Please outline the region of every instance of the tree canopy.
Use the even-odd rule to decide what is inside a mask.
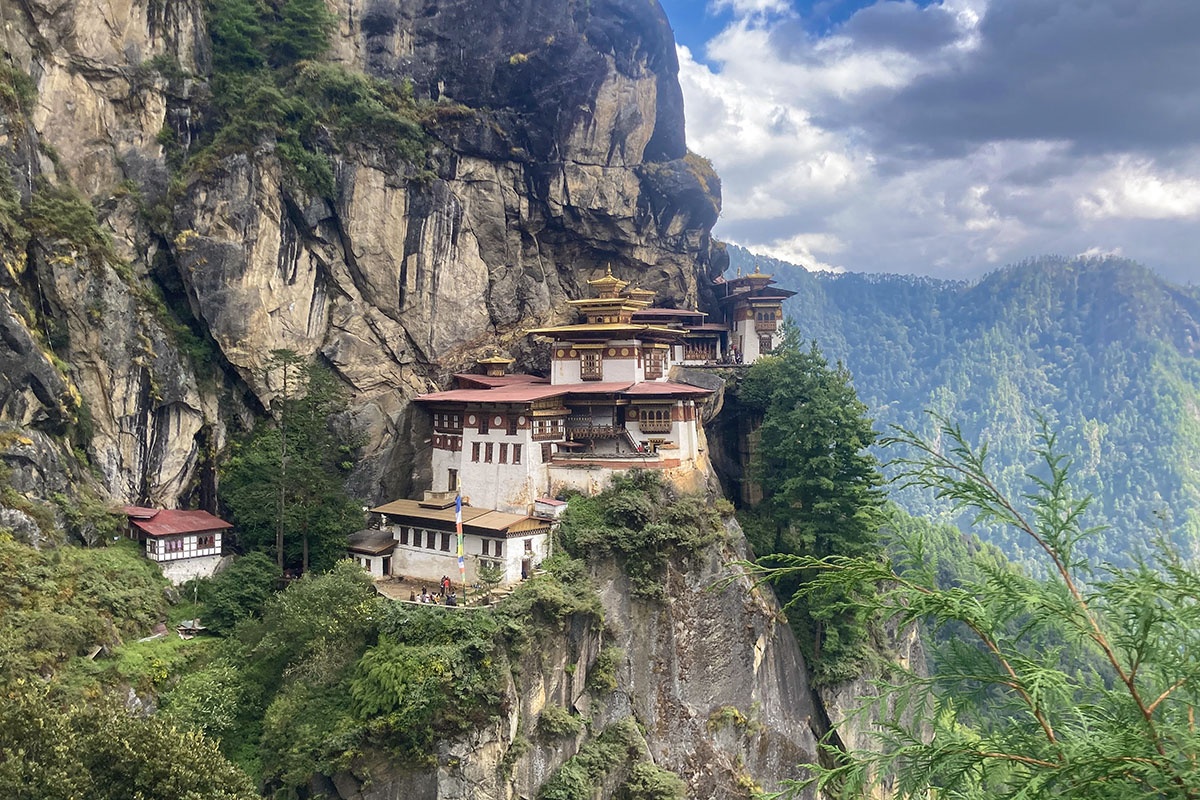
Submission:
[[[881,554],[877,533],[883,519],[882,477],[876,460],[869,450],[876,438],[866,406],[858,400],[847,371],[840,365],[831,369],[815,344],[802,348],[796,330],[789,326],[776,355],[762,358],[751,367],[738,390],[738,399],[750,413],[761,414],[762,422],[755,435],[753,473],[761,486],[763,498],[746,520],[756,554],[768,560],[775,554],[803,555],[818,558],[835,555],[871,558]],[[818,681],[832,681],[851,675],[866,654],[867,619],[842,588],[799,596],[794,591],[809,576],[796,572],[777,586]]]
[[[330,427],[330,417],[344,410],[345,396],[332,374],[324,367],[299,360],[289,351],[277,351],[270,366],[280,374],[281,392],[273,405],[273,418],[260,421],[247,436],[232,443],[230,456],[223,469],[219,500],[232,513],[242,544],[251,549],[273,552],[280,566],[326,569],[345,554],[346,536],[363,525],[361,503],[349,496],[344,487],[344,476],[353,465],[352,457],[359,444],[356,435]]]
[[[800,590],[813,593],[870,582],[878,590],[862,599],[871,610],[905,625],[923,620],[935,630],[954,625],[959,635],[943,642],[936,672],[929,676],[895,667],[889,680],[864,705],[886,722],[875,730],[876,746],[848,753],[830,750],[826,765],[810,765],[813,778],[790,786],[784,794],[795,797],[815,783],[836,797],[857,798],[886,786],[899,798],[928,798],[932,790],[939,799],[1115,800],[1200,797],[1199,741],[1193,712],[1199,699],[1200,576],[1160,535],[1136,532],[1153,543],[1153,556],[1126,567],[1092,568],[1084,543],[1098,532],[1085,526],[1091,497],[1072,488],[1070,463],[1043,422],[1036,450],[1041,466],[1028,474],[1031,487],[1020,502],[998,489],[988,461],[988,447],[970,445],[960,428],[940,419],[937,444],[904,430],[888,441],[909,451],[899,462],[899,476],[981,521],[1011,527],[1042,557],[1044,577],[1034,577],[975,555],[974,575],[944,586],[923,534],[898,528],[892,567],[873,558],[791,556],[775,567],[747,566],[766,579],[797,572],[815,576]]]
[[[910,276],[817,273],[761,256],[762,268],[797,294],[785,303],[785,312],[829,357],[843,362],[854,375],[855,389],[874,414],[880,431],[895,423],[930,437],[936,433],[923,411],[929,408],[960,423],[968,436],[987,438],[991,447],[993,477],[1007,494],[1021,493],[1037,428],[1032,419],[1042,412],[1059,433],[1059,446],[1075,460],[1075,481],[1097,499],[1088,510],[1089,524],[1111,526],[1080,543],[1096,563],[1111,560],[1127,564],[1142,542],[1120,538],[1164,518],[1173,540],[1188,555],[1200,555],[1200,417],[1193,412],[1200,406],[1200,287],[1173,285],[1145,267],[1127,260],[1044,258],[1000,269],[975,282],[942,281]],[[965,524],[929,491],[913,486],[891,491],[891,498],[914,515]],[[976,529],[980,536],[1029,569],[1040,564],[1039,555],[1016,532],[995,525]],[[731,264],[749,269],[755,256],[731,245]]]

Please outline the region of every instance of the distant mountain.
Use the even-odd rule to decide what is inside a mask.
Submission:
[[[1084,549],[1093,561],[1123,561],[1155,531],[1165,529],[1191,554],[1200,554],[1200,287],[1175,285],[1129,260],[1042,258],[1000,269],[975,282],[953,282],[898,275],[813,273],[793,264],[758,256],[762,271],[777,274],[780,284],[799,292],[784,308],[805,337],[815,339],[829,358],[843,361],[853,373],[859,396],[872,408],[881,432],[894,423],[932,434],[927,408],[959,421],[970,436],[989,440],[995,467],[1008,489],[1023,490],[1037,411],[1045,414],[1061,435],[1061,444],[1074,456],[1080,486],[1096,495],[1095,520],[1113,526]],[[897,493],[896,499],[912,513],[937,516],[946,512],[930,497],[912,491]],[[1014,558],[1023,560],[1028,544],[1000,531],[979,531]],[[731,269],[753,270],[755,255],[730,245]]]

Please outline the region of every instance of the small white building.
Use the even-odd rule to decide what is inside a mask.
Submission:
[[[446,575],[457,585],[461,581],[458,567],[454,493],[428,493],[425,500],[396,500],[371,510],[384,516],[382,530],[392,537],[394,545],[388,565],[390,575],[414,581],[426,581],[434,586]],[[503,584],[513,583],[529,575],[549,555],[551,519],[471,507],[464,500],[462,511],[464,540],[464,563],[466,580],[470,584],[478,583],[480,563],[486,563],[501,568]]]
[[[364,530],[349,535],[347,546],[348,557],[360,565],[375,579],[391,575],[391,565],[396,542],[390,532],[378,530]]]
[[[221,561],[223,532],[233,525],[203,510],[166,510],[129,506],[123,509],[130,522],[128,537],[144,542],[146,557],[158,563],[164,575],[175,584],[181,584],[193,578],[208,577],[214,573]]]

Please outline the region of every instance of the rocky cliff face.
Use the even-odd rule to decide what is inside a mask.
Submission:
[[[0,361],[12,366],[0,387],[0,421],[64,438],[81,413],[91,421],[70,440],[95,467],[101,490],[112,500],[163,503],[212,501],[212,461],[234,428],[269,407],[276,388],[262,369],[272,349],[287,348],[329,364],[352,391],[351,414],[370,438],[352,484],[366,500],[412,491],[425,434],[410,409],[410,398],[496,344],[534,368],[538,366],[521,329],[564,316],[564,304],[606,265],[671,302],[696,303],[711,265],[709,230],[719,210],[719,184],[703,163],[686,153],[673,37],[658,3],[630,0],[488,3],[471,0],[329,0],[339,21],[329,58],[390,82],[410,81],[417,98],[463,103],[470,111],[436,128],[428,161],[421,169],[395,167],[368,149],[340,148],[333,161],[336,188],[331,199],[309,196],[286,180],[272,142],[219,160],[167,192],[171,175],[162,141],[188,144],[203,125],[210,94],[211,55],[202,0],[14,0],[0,7],[8,84],[30,77],[34,94],[23,104],[13,90],[0,118],[0,146],[21,216],[52,188],[73,185],[99,210],[100,231],[111,237],[111,252],[80,247],[87,233],[51,224],[6,230]]]
[[[744,538],[735,521],[730,523],[726,541],[710,547],[690,565],[675,564],[663,575],[669,599],[664,602],[637,600],[623,571],[610,559],[591,565],[608,622],[602,630],[578,618],[547,625],[513,671],[507,715],[467,738],[441,744],[437,767],[412,772],[395,766],[385,754],[369,754],[347,772],[315,779],[314,789],[347,800],[388,800],[411,797],[445,800],[504,800],[537,797],[540,788],[557,770],[600,732],[631,717],[638,724],[643,750],[657,766],[670,770],[686,781],[688,798],[749,799],[757,789],[776,790],[782,780],[801,777],[798,765],[816,759],[816,737],[824,714],[807,681],[804,660],[771,592],[753,588],[744,578],[720,587],[729,574],[727,562],[746,556]],[[579,734],[551,740],[537,733],[539,716],[550,704],[574,710],[588,721]],[[619,647],[615,691],[600,691],[588,675],[603,647]],[[594,788],[597,800],[614,797],[623,774]]]

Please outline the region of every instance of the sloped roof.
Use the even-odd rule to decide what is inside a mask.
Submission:
[[[461,384],[470,383],[489,388],[512,385],[525,384],[546,384],[550,382],[548,378],[525,374],[508,374],[500,376],[491,376],[473,373],[456,373],[453,377]]]
[[[663,381],[648,381],[635,384],[621,394],[628,396],[672,396],[676,395],[697,396],[711,394],[712,390],[686,384]]]
[[[347,547],[348,551],[372,555],[381,555],[393,550],[396,544],[395,540],[389,532],[377,530],[362,530],[348,536]]]
[[[232,528],[231,524],[205,511],[195,510],[159,510],[148,518],[141,513],[148,510],[131,507],[133,512],[127,512],[133,525],[151,536],[161,536],[211,531]]]
[[[473,507],[464,504],[462,511],[464,529],[489,532],[495,534],[503,534],[544,527],[550,524],[546,520],[529,516]],[[415,500],[399,499],[371,509],[372,512],[426,523],[428,527],[452,531],[455,523],[455,508],[451,506],[445,509],[429,508]]]
[[[419,402],[483,402],[492,403],[513,402],[511,403],[528,402],[566,394],[566,387],[546,384],[519,383],[510,385],[503,385],[493,388],[471,389],[456,389],[420,395],[414,399]]]

